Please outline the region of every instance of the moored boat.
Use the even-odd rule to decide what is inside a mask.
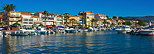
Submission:
[[[154,25],[152,26],[151,26],[147,28],[143,29],[138,32],[139,35],[154,35]]]
[[[77,30],[73,28],[69,27],[65,29],[65,32],[68,33],[75,33]]]
[[[140,35],[154,35],[154,30],[150,30],[148,29],[146,30],[142,30],[137,33]]]
[[[132,30],[130,26],[123,26],[119,28],[114,29],[119,33],[125,33],[133,31]]]
[[[11,34],[13,36],[25,36],[32,35],[36,35],[35,30],[30,30],[22,29],[18,29],[20,30],[12,31]]]

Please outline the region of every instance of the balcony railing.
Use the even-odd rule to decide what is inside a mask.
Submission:
[[[8,19],[11,21],[23,21],[20,19],[21,20],[13,19]]]
[[[11,17],[20,18],[21,16],[12,15],[8,16]]]

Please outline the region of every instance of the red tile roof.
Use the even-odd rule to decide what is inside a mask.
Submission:
[[[78,15],[76,16],[78,17],[82,17],[84,16]]]
[[[66,16],[73,17],[77,17],[73,15],[68,15]]]
[[[40,18],[37,16],[31,16],[34,18]]]
[[[54,13],[47,13],[50,15],[54,15]]]
[[[53,15],[55,13],[48,13],[49,15]],[[39,13],[44,13],[42,12],[36,12]]]
[[[95,15],[99,15],[106,16],[104,14],[97,14]]]
[[[84,11],[84,13],[94,13],[89,11],[88,11]]]
[[[44,13],[42,12],[36,12],[39,13]]]
[[[57,17],[64,17],[62,15],[58,15]]]
[[[21,12],[21,14],[26,15],[30,15],[30,13],[26,12]]]

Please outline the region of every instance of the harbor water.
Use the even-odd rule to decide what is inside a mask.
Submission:
[[[118,33],[115,31],[103,31],[99,32],[90,32],[76,33],[58,34],[47,35],[29,36],[15,36],[1,37],[0,40],[0,53],[3,54],[44,54],[42,53],[47,54],[153,54],[154,52],[154,36],[142,36],[136,35],[122,34]]]

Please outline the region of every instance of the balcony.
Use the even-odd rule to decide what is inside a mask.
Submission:
[[[22,16],[15,15],[11,15],[8,17],[13,18],[20,18]]]
[[[16,20],[18,19],[8,19],[11,21],[23,21],[20,19]]]

